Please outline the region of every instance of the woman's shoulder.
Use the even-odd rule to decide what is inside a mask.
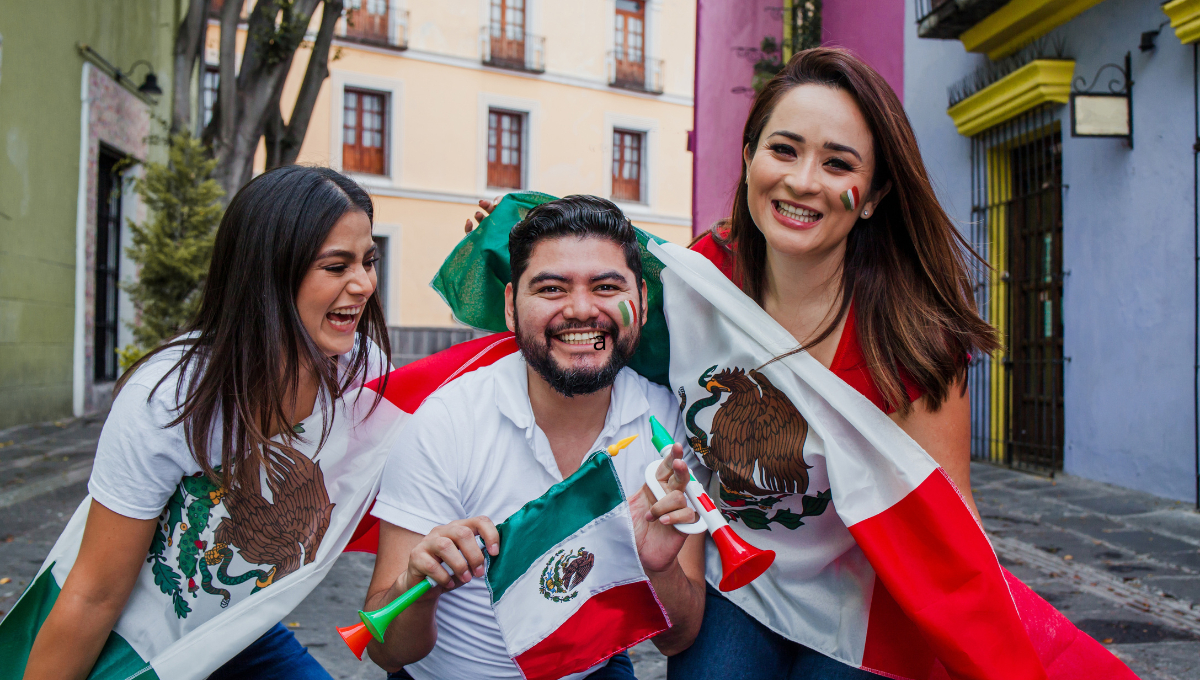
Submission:
[[[847,309],[847,316],[834,358],[830,366],[831,371],[887,414],[897,411],[888,404],[871,371],[862,349],[857,327],[854,303]],[[908,402],[914,402],[923,395],[924,391],[901,366],[900,371]]]

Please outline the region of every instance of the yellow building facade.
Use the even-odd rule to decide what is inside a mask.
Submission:
[[[463,225],[478,200],[521,189],[562,195],[582,193],[612,198],[640,228],[685,245],[691,236],[692,158],[687,146],[692,123],[695,3],[690,0],[346,0],[347,14],[335,45],[328,78],[314,110],[298,162],[328,165],[352,176],[372,194],[375,204],[375,230],[386,260],[380,270],[390,326],[453,326],[450,311],[428,284],[443,260],[463,236]],[[308,54],[299,52],[282,102],[293,102]]]

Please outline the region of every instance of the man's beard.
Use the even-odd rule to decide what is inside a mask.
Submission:
[[[523,333],[517,316],[514,312],[515,339],[527,363],[556,391],[566,397],[590,394],[612,385],[621,369],[626,366],[636,350],[641,331],[633,326],[619,330],[614,323],[602,324],[603,318],[594,324],[567,322],[545,330],[541,337],[534,333]],[[577,328],[603,330],[607,335],[606,341],[613,342],[613,347],[608,360],[603,366],[593,369],[561,368],[550,354],[554,335]]]

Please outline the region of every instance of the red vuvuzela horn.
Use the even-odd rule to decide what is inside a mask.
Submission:
[[[676,525],[677,529],[685,533],[692,534],[709,531],[721,557],[722,565],[722,578],[718,586],[721,591],[726,592],[737,589],[753,581],[770,567],[776,557],[774,551],[755,548],[734,532],[693,474],[684,491],[694,508],[701,516],[699,521],[686,525]],[[652,415],[650,421],[653,433],[652,442],[664,457],[668,455],[674,443],[669,433]],[[660,498],[663,491],[655,476],[658,463],[647,466],[645,475],[648,487]]]
[[[356,657],[360,660],[366,647],[373,638],[371,633],[365,624],[361,622],[352,626],[342,627],[336,628],[339,634]]]

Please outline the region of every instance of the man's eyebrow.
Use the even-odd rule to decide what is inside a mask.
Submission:
[[[569,279],[563,275],[550,272],[543,272],[536,275],[531,278],[528,285],[531,287],[545,281],[569,282]]]
[[[835,151],[849,153],[855,156],[861,163],[862,159],[860,154],[857,150],[850,146],[833,142],[826,142],[823,146],[827,149]],[[801,135],[785,130],[779,130],[771,133],[768,138],[775,136],[781,136],[792,140],[802,144],[806,143],[806,139]]]
[[[595,275],[591,277],[590,282],[594,283],[607,280],[617,281],[623,284],[628,282],[627,281],[626,277],[615,270],[610,271]]]

